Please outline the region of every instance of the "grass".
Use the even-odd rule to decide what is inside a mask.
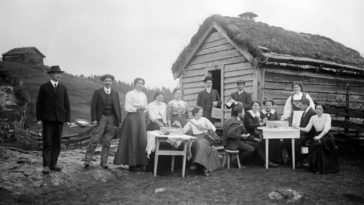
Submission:
[[[364,161],[357,157],[346,157],[340,159],[341,172],[337,174],[321,175],[316,175],[303,169],[292,170],[289,166],[266,170],[261,166],[250,166],[241,170],[234,168],[230,170],[224,169],[215,172],[209,177],[203,177],[188,170],[186,178],[181,178],[179,170],[170,175],[154,177],[149,173],[130,173],[125,170],[109,170],[117,175],[117,179],[106,183],[93,183],[72,187],[51,187],[47,189],[34,190],[38,194],[28,195],[23,195],[12,198],[8,198],[8,202],[14,204],[283,204],[283,202],[273,202],[268,197],[269,193],[280,188],[291,188],[301,193],[303,197],[298,204],[342,204],[346,205],[364,203]],[[166,192],[154,193],[155,188],[166,187]]]

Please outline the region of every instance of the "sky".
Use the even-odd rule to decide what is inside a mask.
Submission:
[[[333,39],[364,54],[364,1],[359,0],[192,0],[48,0],[14,0],[2,2],[0,9],[0,52],[3,53],[15,47],[35,46],[46,56],[45,65],[60,65],[67,73],[88,75],[109,73],[115,75],[116,79],[126,82],[132,82],[135,77],[143,77],[146,81],[146,86],[151,88],[162,87],[173,88],[178,85],[178,80],[173,79],[171,67],[184,47],[188,45],[190,40],[204,20],[211,15],[236,16],[241,13],[251,11],[259,15],[255,20],[294,31],[322,35]]]

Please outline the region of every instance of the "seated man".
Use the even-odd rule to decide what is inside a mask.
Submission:
[[[305,145],[307,141],[312,140],[314,130],[312,129],[310,132],[306,133],[302,131],[300,133],[300,138],[295,140],[295,152],[297,164],[297,168],[302,167],[303,155],[302,157],[301,151],[301,147]],[[310,106],[310,101],[307,99],[302,99],[300,103],[298,104],[300,105],[302,110],[304,111],[301,118],[299,126],[301,128],[305,128],[308,124],[312,116],[316,114],[315,110],[311,107]],[[291,140],[287,141],[286,142],[286,146],[289,151],[291,148]]]
[[[255,150],[256,150],[260,158],[265,161],[264,149],[263,143],[259,142],[248,134],[241,119],[243,119],[245,112],[243,106],[238,105],[233,108],[232,113],[232,118],[224,122],[222,138],[223,138],[223,144],[226,149],[239,150],[239,156],[242,160],[253,154]],[[269,166],[275,167],[279,165],[269,162]]]

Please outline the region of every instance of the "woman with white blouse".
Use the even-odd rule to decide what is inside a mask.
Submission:
[[[144,79],[140,78],[136,78],[134,81],[134,87],[135,89],[127,93],[125,97],[125,110],[127,113],[126,119],[124,121],[122,129],[119,143],[117,151],[114,160],[114,164],[118,164],[129,165],[129,171],[135,171],[138,169],[145,170],[145,166],[147,165],[147,156],[145,151],[147,143],[146,130],[145,117],[144,117],[147,106],[147,99],[146,95],[142,91],[145,84]]]
[[[166,115],[166,105],[163,101],[163,99],[164,97],[162,92],[158,91],[157,90],[153,97],[154,99],[154,101],[148,104],[147,109],[150,122],[147,128],[147,131],[159,130],[160,128],[165,126],[167,124]]]
[[[308,93],[302,92],[303,90],[303,85],[297,82],[293,82],[292,87],[292,88],[294,92],[286,101],[281,119],[282,120],[287,120],[291,123],[290,124],[292,123],[293,112],[296,111],[301,111],[299,104],[301,100],[307,98],[310,102],[310,107],[315,108],[315,105],[312,99]]]
[[[197,138],[193,143],[192,141],[191,150],[193,158],[192,159],[192,163],[196,164],[196,171],[201,172],[204,176],[209,176],[209,173],[221,167],[221,160],[218,153],[216,149],[212,148],[209,140],[208,131],[212,131],[215,132],[216,130],[215,126],[206,118],[202,117],[203,113],[202,107],[197,106],[192,109],[192,113],[193,117],[183,128],[184,133],[188,133],[192,131],[193,136]]]
[[[315,129],[316,132],[313,138],[313,140],[310,144],[309,149],[309,162],[311,171],[322,174],[329,173],[335,173],[339,171],[339,168],[337,154],[337,148],[334,141],[333,137],[329,133],[331,126],[331,117],[329,114],[323,113],[324,109],[323,105],[317,104],[316,109],[317,115],[312,116],[308,125],[304,128],[297,128],[301,130],[301,131],[308,132],[312,129]]]

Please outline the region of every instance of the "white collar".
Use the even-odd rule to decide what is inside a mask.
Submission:
[[[247,111],[254,117],[260,117],[260,112],[259,111],[256,113],[252,112],[254,111],[252,110]]]
[[[53,86],[58,85],[58,81],[54,81],[52,78],[50,81]]]
[[[245,91],[243,90],[239,91],[241,90],[239,90],[237,91],[238,95],[240,95]]]
[[[109,88],[104,87],[105,94],[106,93],[108,94],[111,93],[111,87]]]
[[[263,108],[262,112],[263,114],[267,114],[268,113],[265,108],[264,110]],[[272,108],[269,113],[274,114],[275,112],[274,108],[273,110]]]
[[[206,92],[211,93],[212,88],[207,89],[206,87]]]

